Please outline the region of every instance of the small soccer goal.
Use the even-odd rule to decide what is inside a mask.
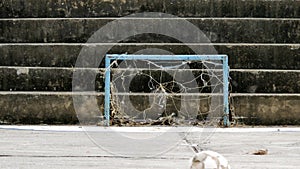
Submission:
[[[118,54],[107,54],[105,58],[105,77],[104,120],[106,125],[121,126],[151,126],[155,125],[166,126],[211,126],[220,125],[229,126],[228,78],[229,79],[228,55],[140,55]]]

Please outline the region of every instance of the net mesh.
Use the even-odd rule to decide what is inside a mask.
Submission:
[[[110,108],[111,114],[111,125],[116,126],[151,126],[155,125],[168,126],[214,126],[218,125],[222,117],[224,108],[223,101],[223,78],[222,61],[208,60],[203,61],[183,60],[178,61],[164,60],[160,61],[154,60],[119,60],[117,59],[112,61],[110,65],[111,75],[111,84],[110,82],[111,94]]]

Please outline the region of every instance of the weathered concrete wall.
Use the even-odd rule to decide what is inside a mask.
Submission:
[[[76,0],[72,1],[60,0],[40,0],[37,4],[36,0],[19,0],[9,1],[0,1],[0,123],[27,123],[72,124],[77,122],[73,105],[71,89],[73,68],[80,50],[84,47],[93,51],[99,50],[99,46],[108,44],[84,44],[91,35],[104,25],[118,17],[138,12],[163,12],[182,17],[196,26],[205,33],[219,53],[229,55],[230,72],[235,112],[237,116],[241,116],[246,124],[300,124],[300,110],[299,106],[300,94],[300,51],[300,4],[298,0],[280,0],[276,1],[264,0],[249,0],[245,1],[231,0],[189,0],[121,0]],[[124,40],[122,44],[115,45],[108,53],[133,53],[142,49],[151,48],[157,48],[169,51],[176,54],[193,54],[192,50],[170,38],[164,36],[148,34],[144,35],[137,35]],[[103,92],[103,77],[99,72],[95,87],[97,91]],[[91,103],[86,103],[81,106],[82,112],[86,111],[90,116],[97,117],[95,111],[89,109]],[[102,110],[103,98],[99,93],[97,97],[97,104]],[[206,48],[208,44],[192,44],[196,46]],[[109,36],[101,42],[109,42]],[[98,70],[91,70],[91,74]],[[87,117],[83,114],[83,119]],[[89,82],[85,82],[87,86]]]
[[[221,54],[227,54],[229,57],[229,65],[231,69],[279,69],[298,70],[300,67],[300,44],[284,44],[280,45],[276,44],[240,44],[228,43],[226,44],[210,44]],[[107,46],[110,44],[53,44],[0,44],[0,57],[1,55],[0,64],[2,66],[21,66],[36,67],[34,66],[43,67],[74,67],[81,49],[84,47],[91,51],[95,50],[101,46]],[[176,54],[193,54],[192,49],[180,44],[150,44],[152,43],[144,44],[124,43],[115,45],[108,53],[127,53],[131,54],[143,49],[150,48],[156,48],[166,50]],[[198,44],[188,44],[191,46],[206,48],[210,45]],[[103,67],[105,65],[99,65]]]
[[[4,68],[0,68],[0,91],[72,91],[72,82],[73,72],[77,71],[81,72],[81,77],[92,75],[96,76],[94,90],[104,92],[104,70],[87,69],[81,70],[82,69],[64,68],[35,68],[13,67],[6,67]],[[241,70],[237,69],[235,70],[231,70],[230,75],[232,79],[232,93],[300,93],[300,71],[264,71],[259,69],[253,70]],[[136,78],[132,82],[139,81],[142,79]],[[87,85],[93,84],[91,82],[83,82]],[[198,79],[201,77],[196,77],[194,78]]]
[[[300,19],[231,19],[209,18],[187,18],[187,20],[204,32],[211,42],[220,43],[296,43],[300,41]],[[86,42],[91,35],[96,31],[109,22],[115,20],[111,18],[79,19],[27,19],[23,20],[18,19],[14,20],[8,19],[0,20],[0,41],[1,43],[10,42],[67,42],[71,43]],[[172,39],[165,39],[165,37],[156,36],[155,38],[150,34],[146,34],[142,36],[135,36],[123,41],[126,42],[130,42],[134,43],[141,42],[172,42]],[[108,36],[100,42],[110,42],[119,35],[117,33],[112,35],[113,37]],[[138,19],[127,19],[132,21]],[[199,42],[203,42],[200,38],[199,36]],[[155,22],[155,19],[150,22]]]
[[[78,122],[74,109],[72,97],[64,94],[55,93],[47,94],[26,94],[28,93],[21,94],[1,93],[0,96],[1,97],[0,102],[0,123],[6,123],[11,124],[9,123],[36,124],[43,123],[50,124],[74,124]]]
[[[4,92],[0,92],[0,123],[13,124],[19,123],[34,124],[46,123],[49,124],[71,124],[78,123],[77,116],[73,104],[72,93],[60,92],[51,92],[47,93],[43,92],[39,93],[28,93],[22,92],[16,93]],[[241,118],[240,122],[251,125],[270,125],[275,124],[279,125],[300,124],[300,95],[254,95],[240,94],[236,95],[232,95],[234,106],[234,111],[237,117]],[[89,121],[96,121],[101,114],[97,114],[97,112],[89,111],[85,114],[80,115],[83,123]],[[88,100],[89,95],[85,95],[83,99],[87,101],[82,103],[81,109],[90,110],[91,104]],[[103,95],[99,94],[97,97],[99,110],[103,111]],[[141,105],[148,106],[143,103],[136,103],[144,100],[134,99],[136,105]],[[207,107],[204,102],[201,107]],[[201,108],[202,112],[207,110]]]
[[[236,115],[240,117],[246,117],[242,121],[247,124],[252,124],[254,125],[259,124],[268,125],[279,124],[288,125],[299,124],[300,116],[299,117],[300,109],[300,99],[299,95],[260,95],[262,96],[256,95],[242,95],[238,96],[233,96],[234,100],[234,104]]]
[[[243,71],[237,71],[231,70],[233,71],[229,74],[232,79],[233,92],[242,93],[300,93],[300,71],[290,72],[292,71],[264,71],[260,70],[248,71],[247,70]]]
[[[20,0],[11,1],[5,0],[0,3],[0,17],[92,17],[115,16],[122,16],[140,12],[163,12],[179,16],[202,17],[268,17],[272,18],[277,17],[300,17],[300,6],[298,0],[278,0],[274,1],[268,0],[248,0],[244,1],[234,0],[215,0],[211,1],[203,0],[175,0],[104,0],[78,0],[74,1],[62,0],[39,0],[39,4],[34,0],[28,0],[24,1]]]

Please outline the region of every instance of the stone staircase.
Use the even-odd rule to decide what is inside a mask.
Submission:
[[[72,93],[72,78],[77,57],[83,47],[95,50],[101,46],[112,45],[108,43],[86,43],[88,39],[93,33],[106,24],[120,17],[139,12],[163,12],[184,18],[204,32],[218,52],[229,56],[230,72],[232,89],[231,100],[234,113],[243,123],[250,124],[277,125],[300,125],[300,0],[279,0],[275,1],[263,0],[250,0],[246,1],[230,0],[220,0],[216,1],[208,0],[126,0],[76,0],[72,1],[62,0],[24,0],[7,1],[0,1],[0,124],[20,123],[25,124],[74,124],[78,123],[73,104]],[[191,50],[181,44],[167,38],[148,36],[146,42],[137,37],[133,37],[114,46],[108,53],[133,53],[144,48],[157,48],[170,51],[176,54],[192,54]],[[97,79],[96,90],[101,93],[104,89],[101,77]],[[99,106],[103,104],[103,96],[98,94]],[[212,44],[190,44],[198,47]]]

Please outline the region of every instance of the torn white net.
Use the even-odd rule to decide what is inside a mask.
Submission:
[[[221,61],[210,61],[212,60],[198,61],[186,60],[177,61],[161,60],[163,61],[151,60],[115,60],[110,64],[111,74],[111,115],[112,125],[121,126],[141,126],[160,125],[183,126],[214,126],[218,124],[222,117],[224,112],[223,97],[223,73]]]

